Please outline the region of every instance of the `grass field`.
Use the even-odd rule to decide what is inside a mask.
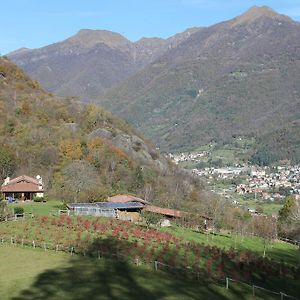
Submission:
[[[15,207],[23,207],[26,214],[30,213],[34,215],[48,215],[52,211],[56,211],[56,213],[62,204],[62,201],[56,200],[50,200],[46,202],[21,202],[12,204],[8,204],[8,207],[14,208]]]
[[[260,201],[259,200],[255,201],[255,199],[247,200],[242,199],[237,197],[236,199],[241,203],[239,204],[246,207],[257,208],[262,208],[264,214],[271,215],[273,214],[278,215],[279,210],[283,207],[283,203],[271,203],[263,201],[264,200]]]
[[[197,232],[190,229],[173,226],[173,227],[161,229],[173,234],[183,239],[193,241],[223,248],[228,249],[232,247],[238,250],[249,250],[256,253],[257,255],[262,256],[263,254],[264,243],[262,238],[256,237],[245,237],[226,234],[216,234],[216,235]],[[283,261],[289,264],[296,266],[300,264],[300,253],[297,246],[287,243],[281,241],[277,241],[270,244],[266,252],[266,257],[278,261]]]
[[[206,163],[210,160],[213,161],[217,161],[221,159],[223,164],[228,165],[240,164],[244,162],[250,155],[249,150],[256,141],[253,139],[248,139],[244,138],[240,140],[236,139],[228,144],[223,145],[219,145],[215,144],[209,145],[209,144],[197,147],[192,151],[187,152],[197,153],[207,151],[211,154],[207,157],[202,157],[201,161]],[[195,168],[198,163],[192,162],[181,162],[180,165],[185,168]]]
[[[168,300],[187,299],[236,299],[241,300],[254,299],[251,295],[251,289],[239,284],[230,284],[230,289],[226,290],[224,284],[220,285],[187,280],[182,277],[176,277],[165,272],[151,270],[141,266],[137,267],[124,262],[119,262],[106,259],[93,259],[75,255],[71,256],[67,254],[48,251],[46,252],[40,249],[21,248],[17,246],[5,245],[0,245],[0,300],[30,300],[34,299],[53,300],[90,299],[88,300],[104,299],[116,300],[123,299],[164,299]],[[277,299],[271,294],[258,292],[256,299]]]
[[[232,247],[238,250],[242,250],[246,249],[254,252],[258,255],[262,256],[263,252],[264,244],[262,239],[257,237],[244,237],[226,234],[220,235],[209,235],[193,231],[189,229],[176,226],[172,226],[171,228],[165,228],[160,230],[166,231],[176,235],[184,240],[188,240],[228,249]],[[300,263],[300,255],[297,246],[279,241],[269,245],[266,256],[277,261],[283,261],[290,264],[297,265]],[[38,203],[34,202],[21,204],[21,203],[11,205],[23,206],[26,213],[32,213],[36,215],[44,215],[48,216],[51,211],[57,211],[62,202],[55,200],[44,203]]]
[[[19,241],[19,247],[0,243],[0,300],[13,299],[17,300],[44,299],[156,299],[253,299],[251,287],[237,283],[230,283],[230,289],[226,291],[224,281],[220,284],[204,282],[205,277],[200,281],[189,279],[185,276],[170,274],[170,270],[156,272],[151,264],[144,264],[138,267],[127,261],[122,263],[108,257],[99,259],[85,257],[47,250],[27,248],[21,248]],[[76,237],[72,231],[69,223],[53,225],[51,219],[41,223],[34,220],[44,218],[38,217],[32,219],[6,223],[1,223],[2,234],[14,236],[13,231],[20,238],[25,233],[29,239],[48,240],[59,238],[60,242],[69,242]],[[227,249],[234,247],[238,250],[248,249],[262,257],[263,250],[263,241],[256,237],[245,237],[225,235],[208,235],[179,227],[173,226],[160,231],[166,231],[179,238],[180,242],[191,241]],[[299,252],[296,246],[281,242],[277,242],[268,247],[267,256],[278,262],[283,261],[296,267],[299,262]],[[287,280],[281,276],[258,284],[277,292],[282,291],[296,296],[299,286],[295,280]],[[48,215],[51,210],[57,211],[62,202],[56,201],[50,201],[46,203],[32,203],[16,204],[24,207],[25,212],[30,212],[36,215]],[[267,292],[257,291],[255,299],[281,299]],[[119,222],[104,218],[104,226],[118,226]],[[133,224],[127,224],[126,232],[134,232]],[[204,270],[207,257],[201,257],[200,264]],[[114,233],[106,232],[102,238],[106,238]],[[83,231],[82,239],[88,238],[87,232]],[[178,252],[183,258],[177,257],[179,263],[184,257],[184,253]],[[130,249],[134,244],[129,241],[126,248]],[[152,248],[147,246],[145,252],[150,254]],[[86,220],[96,221],[92,217]],[[162,251],[162,247],[158,246],[158,251]],[[92,237],[96,232],[90,232]],[[143,243],[139,245],[140,252]]]

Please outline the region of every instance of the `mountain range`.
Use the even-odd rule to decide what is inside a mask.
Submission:
[[[300,24],[287,16],[279,14],[267,7],[254,7],[235,18],[209,27],[193,28],[167,39],[145,38],[133,43],[118,34],[105,31],[82,30],[74,36],[62,42],[34,50],[22,49],[9,55],[10,59],[19,65],[34,78],[39,80],[46,89],[60,95],[75,95],[84,101],[91,100],[100,104],[128,121],[157,143],[163,151],[186,151],[211,142],[225,143],[237,136],[254,136],[258,141],[253,150],[255,155],[278,148],[277,158],[299,160],[298,143],[299,139],[300,95]],[[278,132],[293,132],[292,136],[288,136],[288,149],[283,145]],[[266,137],[273,142],[265,145]]]
[[[131,42],[120,34],[104,30],[96,30],[82,29],[75,35],[63,41],[38,49],[31,50],[23,48],[13,52],[8,55],[9,58],[28,73],[34,79],[40,81],[44,88],[60,96],[66,96],[75,95],[79,97],[85,102],[97,100],[109,89],[133,75],[151,63],[169,49],[176,47],[179,43],[187,38],[197,29],[191,28],[166,40],[159,38],[143,38],[136,42]]]

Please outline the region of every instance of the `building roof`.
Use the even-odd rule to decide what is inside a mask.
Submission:
[[[36,178],[34,178],[26,175],[22,175],[10,180],[7,184],[8,185],[21,182],[23,181],[29,183],[37,184],[38,186],[39,182]]]
[[[1,192],[43,192],[44,190],[42,185],[37,179],[24,175],[22,175],[11,180],[5,184],[1,184]]]
[[[111,202],[123,203],[130,202],[138,202],[144,204],[148,204],[149,202],[140,198],[139,198],[135,196],[129,195],[115,195],[117,196],[108,197],[108,200],[106,201]]]
[[[191,213],[186,212],[178,210],[166,208],[162,208],[157,206],[148,205],[147,204],[143,210],[146,211],[163,215],[169,217],[180,218],[185,217],[191,215]],[[199,217],[204,219],[211,220],[211,218],[203,215],[197,214]]]
[[[187,214],[187,213],[177,210],[173,209],[163,208],[155,206],[150,205],[146,205],[148,206],[145,206],[144,211],[146,211],[156,213],[167,216],[172,217],[180,218]]]
[[[69,209],[82,208],[96,208],[105,210],[110,209],[140,209],[144,208],[144,205],[140,203],[136,202],[125,202],[127,203],[121,202],[97,202],[95,203],[77,203],[69,204],[67,205]]]

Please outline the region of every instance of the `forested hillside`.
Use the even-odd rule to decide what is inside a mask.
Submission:
[[[8,60],[0,57],[0,176],[2,181],[6,176],[12,176],[24,174],[34,176],[38,174],[42,176],[47,188],[49,195],[70,201],[97,201],[105,199],[107,195],[111,195],[119,193],[130,193],[167,206],[180,207],[184,199],[188,201],[191,193],[196,189],[201,189],[201,183],[181,171],[160,154],[150,142],[146,140],[124,122],[114,117],[108,112],[97,106],[80,104],[76,99],[70,98],[63,99],[44,92],[36,81],[32,80]]]
[[[176,47],[168,51],[143,70],[106,94],[101,103],[110,110],[128,120],[156,142],[165,151],[188,151],[213,141],[220,143],[230,142],[232,137],[250,135],[257,138],[256,151],[264,147],[268,151],[267,155],[282,159],[292,159],[295,163],[296,155],[289,156],[289,152],[298,147],[294,142],[299,140],[299,129],[300,93],[299,87],[300,73],[300,24],[286,16],[281,15],[266,7],[253,7],[241,16],[197,31]],[[263,140],[275,132],[284,130],[286,134],[285,139],[289,141],[287,145],[275,139],[268,138],[268,145]],[[298,129],[287,129],[291,126]]]

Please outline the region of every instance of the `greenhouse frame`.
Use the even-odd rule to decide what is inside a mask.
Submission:
[[[68,204],[68,209],[72,212],[70,213],[74,215],[91,216],[98,216],[116,218],[118,217],[118,211],[136,212],[140,212],[144,208],[143,204],[136,202],[117,203],[115,202],[97,202],[95,203],[78,203]]]

